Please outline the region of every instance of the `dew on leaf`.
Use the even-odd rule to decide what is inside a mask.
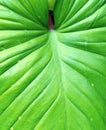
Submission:
[[[13,126],[12,128],[11,126],[10,130],[14,130]]]
[[[92,121],[95,119],[91,118],[89,119]]]
[[[91,83],[91,86],[94,87],[94,83]]]
[[[22,117],[21,116],[17,119],[21,120]]]

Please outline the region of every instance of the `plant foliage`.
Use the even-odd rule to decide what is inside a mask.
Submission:
[[[0,130],[106,130],[106,0],[59,0],[53,1],[55,4],[50,1],[44,0],[0,0]],[[48,12],[50,8],[53,8],[55,24],[54,29],[48,30]]]

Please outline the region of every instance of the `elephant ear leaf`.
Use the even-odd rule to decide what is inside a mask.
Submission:
[[[106,130],[106,10],[106,0],[83,0],[82,2],[79,0],[54,0],[53,2],[45,0],[0,0],[0,130]],[[49,9],[53,9],[54,19],[54,29],[48,30],[48,15]]]

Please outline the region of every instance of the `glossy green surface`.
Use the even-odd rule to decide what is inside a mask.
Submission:
[[[48,0],[49,4],[49,9],[52,10],[54,9],[55,4],[56,0]]]
[[[54,30],[48,30],[48,15],[49,5],[47,0],[0,0],[0,130],[106,130],[106,0],[56,0],[54,8],[55,27]]]

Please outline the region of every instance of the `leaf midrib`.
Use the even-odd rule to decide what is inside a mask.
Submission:
[[[64,106],[64,114],[66,122],[64,128],[64,129],[68,129],[67,120],[67,113],[66,104],[67,100],[66,102],[67,99],[65,93],[64,85],[63,80],[62,64],[60,57],[60,53],[61,53],[59,49],[59,45],[58,47],[59,43],[59,41],[56,34],[56,31],[52,30],[50,30],[50,38],[49,36],[50,40],[50,44],[52,52],[53,61],[54,63],[54,67],[56,71],[56,73],[57,77],[56,75],[58,82],[59,80],[58,84],[59,82],[59,86],[61,98],[63,98]]]

